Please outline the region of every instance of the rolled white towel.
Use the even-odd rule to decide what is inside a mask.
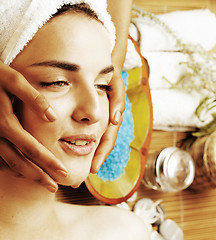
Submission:
[[[198,106],[202,96],[198,94],[187,93],[185,92],[173,89],[152,89],[151,92],[153,108],[153,129],[164,130],[192,131],[196,128],[200,128],[212,120],[211,112],[205,114],[203,121],[202,121],[196,116],[195,111]]]
[[[154,122],[154,129],[167,130],[179,130],[183,131],[192,130],[203,126],[212,120],[211,111],[204,114],[202,121],[197,117],[195,112],[203,96],[199,94],[192,94],[181,91],[170,89],[170,85],[164,78],[168,79],[172,83],[176,83],[182,75],[188,72],[188,69],[186,65],[179,63],[188,61],[188,56],[178,51],[179,50],[176,46],[176,41],[161,26],[156,24],[149,18],[145,17],[132,20],[136,23],[130,25],[130,34],[137,40],[139,39],[142,54],[148,61],[150,69],[150,76],[149,80],[152,95]],[[167,24],[184,43],[200,44],[204,49],[209,50],[213,48],[216,44],[216,16],[207,9],[202,10],[180,11],[157,15],[159,18]],[[131,44],[128,44],[127,57],[124,66],[128,69],[141,66],[138,60],[138,56],[134,52],[135,50]],[[140,40],[139,37],[138,29],[140,32]]]
[[[111,18],[106,9],[106,0],[1,0],[0,3],[0,60],[7,64],[10,64],[16,56],[33,37],[40,27],[48,21],[51,17],[62,5],[67,4],[72,4],[87,3],[90,7],[104,24],[110,34],[111,44],[113,49],[115,42],[115,30],[113,22],[112,23]]]
[[[143,54],[147,60],[149,65],[150,71],[149,81],[151,89],[157,89],[170,88],[171,86],[169,82],[174,83],[176,83],[180,78],[182,76],[188,72],[188,69],[186,65],[181,63],[185,62],[188,60],[188,56],[180,52],[143,52]],[[168,81],[164,80],[167,79]]]
[[[159,19],[166,23],[176,35],[179,38],[185,43],[200,44],[205,50],[211,50],[216,44],[216,15],[206,8],[202,10],[178,11],[162,14],[156,15]],[[133,21],[139,29],[141,36],[140,47],[141,45],[141,51],[171,51],[180,49],[176,46],[176,42],[169,33],[166,32],[163,27],[151,20],[148,17],[134,18]]]
[[[216,44],[216,15],[206,8],[201,10],[179,11],[156,15],[156,16],[163,21],[171,28],[178,38],[180,38],[184,43],[199,44],[206,50],[211,50]],[[147,17],[141,17],[139,18],[133,18],[132,20],[135,24],[131,23],[129,31],[130,35],[136,40],[139,39],[141,51],[144,56],[146,51],[176,51],[180,49],[176,47],[176,42],[171,35],[166,32],[163,27],[155,23]],[[124,65],[124,69],[126,70],[141,66],[139,58],[130,40],[128,40],[128,45],[126,57]]]

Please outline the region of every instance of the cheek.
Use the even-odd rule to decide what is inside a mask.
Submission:
[[[101,105],[103,119],[102,120],[104,127],[104,131],[105,131],[109,123],[109,102],[108,98],[107,98],[102,105],[102,107]]]
[[[52,122],[52,123],[45,121],[36,113],[26,108],[24,112],[23,110],[22,120],[21,123],[24,129],[37,139],[38,141],[47,147],[52,144],[54,139],[58,136],[57,128],[58,124],[58,121]]]
[[[22,123],[23,128],[36,138],[37,140],[43,144],[48,148],[59,138],[62,128],[65,124],[66,120],[69,118],[68,111],[69,113],[68,104],[67,105],[65,101],[62,101],[59,99],[54,100],[48,99],[49,103],[52,105],[54,110],[57,115],[57,120],[53,122],[48,122],[43,119],[40,115],[35,112],[33,112],[30,108],[23,106],[22,109],[22,113],[20,119],[21,125]]]

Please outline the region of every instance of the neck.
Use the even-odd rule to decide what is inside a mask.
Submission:
[[[1,215],[0,222],[0,226],[4,226],[3,230],[9,227],[11,232],[13,228],[17,230],[22,229],[22,230],[27,229],[29,231],[34,229],[43,227],[52,219],[55,214],[55,195],[49,192],[38,184],[30,181],[23,178],[17,178],[6,174],[1,172],[0,177],[0,197],[1,201],[0,208]]]

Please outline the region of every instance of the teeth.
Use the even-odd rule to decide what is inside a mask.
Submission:
[[[83,140],[76,140],[72,141],[65,141],[71,144],[77,145],[78,146],[82,146],[86,145],[89,141]]]
[[[76,144],[74,145],[83,146],[87,144],[87,141],[83,140],[76,140],[74,143]]]

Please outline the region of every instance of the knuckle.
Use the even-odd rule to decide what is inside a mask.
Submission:
[[[32,178],[33,181],[39,184],[43,185],[47,183],[47,174],[41,169],[36,169],[39,171],[35,172],[35,173],[33,177]]]
[[[118,108],[120,112],[124,112],[124,111],[126,108],[126,102],[125,98],[121,99],[123,98],[117,98],[116,103],[115,101],[115,106],[117,106],[117,108]]]
[[[16,86],[16,87],[19,86],[21,87],[22,85],[23,77],[19,72],[15,71],[13,71],[10,76],[10,81],[11,85]]]
[[[15,171],[21,173],[21,172],[23,168],[22,163],[21,162],[17,162],[11,159],[7,160],[7,163],[10,168]]]
[[[122,111],[124,112],[126,108],[126,104],[125,100],[122,104]]]
[[[29,149],[31,148],[25,148],[24,153],[25,156],[30,160],[34,160],[38,159],[40,155],[39,151],[35,148],[33,148]]]
[[[111,147],[111,151],[113,151],[115,147],[115,145],[114,143]]]
[[[48,107],[48,106],[45,96],[44,96],[40,93],[38,92],[34,99],[34,103],[35,105],[45,109],[49,108]]]
[[[0,137],[0,154],[1,152],[0,157],[0,166],[2,161],[1,160],[3,156],[3,152],[6,152],[7,153],[9,143],[8,140],[7,140],[4,138]]]
[[[0,136],[7,136],[11,135],[13,129],[16,129],[17,119],[15,115],[10,111],[10,107],[9,109],[5,106],[0,108]]]
[[[33,181],[39,184],[42,184],[43,182],[43,180],[41,176],[35,176],[33,179]]]
[[[3,137],[5,136],[8,131],[8,120],[5,118],[3,118],[0,122],[0,136]]]
[[[44,96],[40,93],[38,92],[34,98],[34,101],[38,103],[43,103],[45,100]]]
[[[23,179],[25,178],[23,174],[22,176],[22,174],[17,172],[18,173],[14,173],[14,175],[16,178]]]
[[[115,142],[112,141],[110,144],[110,152],[114,150],[115,146]]]

